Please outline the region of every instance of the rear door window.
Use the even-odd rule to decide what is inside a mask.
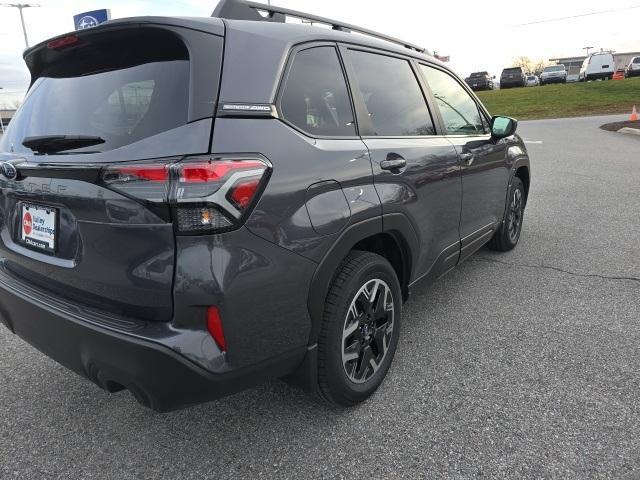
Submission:
[[[344,74],[335,47],[323,46],[303,50],[296,53],[285,81],[281,96],[280,107],[284,119],[298,128],[312,136],[356,136],[356,131],[353,112]]]
[[[409,62],[403,59],[357,50],[350,50],[349,53],[359,88],[365,103],[375,131],[378,136],[412,136],[435,135],[435,129],[423,94]]]
[[[441,70],[423,65],[419,66],[431,89],[443,119],[447,134],[454,135],[470,135],[485,134],[485,129],[482,116],[476,103],[466,90],[449,74]]]

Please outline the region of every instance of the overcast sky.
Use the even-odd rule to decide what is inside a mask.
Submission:
[[[605,2],[598,0],[531,0],[453,1],[431,2],[423,0],[273,0],[274,4],[341,20],[399,37],[451,57],[451,66],[462,75],[478,70],[488,70],[496,75],[516,57],[522,55],[537,59],[581,54],[585,46],[626,51],[640,51],[640,0],[616,0]],[[109,8],[113,18],[141,15],[209,16],[218,0],[33,0],[42,6],[24,10],[30,43],[33,44],[73,29],[72,15],[99,8]],[[0,7],[0,88],[0,100],[22,95],[28,84],[28,73],[22,62],[24,43],[17,8]],[[547,22],[546,20],[605,11],[609,12]]]

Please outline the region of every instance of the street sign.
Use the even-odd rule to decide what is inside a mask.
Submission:
[[[81,30],[94,27],[109,20],[111,16],[109,9],[101,9],[92,11],[81,13],[73,17],[75,30]]]

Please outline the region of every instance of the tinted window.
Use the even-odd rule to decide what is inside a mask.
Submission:
[[[640,64],[640,57],[635,57],[633,61],[634,64]]]
[[[424,74],[436,100],[445,124],[446,129],[448,134],[479,134],[484,133],[484,125],[477,105],[471,97],[453,77],[443,71],[433,68],[421,65],[421,69]]]
[[[86,149],[93,151],[104,151],[114,149],[173,128],[183,125],[187,122],[189,62],[185,60],[149,63],[128,68],[75,77],[57,78],[41,77],[35,82],[18,113],[12,121],[0,147],[4,151],[32,152],[22,145],[22,140],[29,136],[58,135],[90,135],[102,137],[106,142]],[[75,149],[73,153],[80,153],[83,149]]]
[[[330,136],[352,136],[356,134],[353,114],[346,83],[336,50],[332,47],[317,47],[298,52],[295,56],[284,86],[281,101],[281,108],[283,117],[294,125],[311,135]]]
[[[22,106],[16,114],[0,144],[0,150],[31,153],[22,143],[23,138],[31,136],[72,135],[100,136],[105,142],[94,146],[69,150],[74,153],[105,151],[118,148],[184,125],[188,122],[189,92],[189,55],[184,43],[172,34],[163,30],[134,28],[120,31],[117,36],[109,32],[88,36],[82,40],[81,47],[58,50],[42,49],[32,52],[29,58],[34,82],[28,93]]]
[[[408,61],[391,57],[359,51],[350,51],[351,58],[359,86],[377,135],[386,136],[405,136],[434,135],[435,132],[424,97],[414,74]]]
[[[515,67],[517,68],[507,68],[503,70],[502,74],[520,74],[522,73],[522,69],[519,67]]]

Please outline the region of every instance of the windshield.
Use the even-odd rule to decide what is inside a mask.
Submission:
[[[12,120],[0,144],[0,151],[31,153],[30,149],[21,145],[25,137],[56,135],[83,135],[100,137],[106,141],[98,146],[87,147],[86,151],[108,151],[185,124],[187,120],[189,64],[186,59],[148,63],[121,69],[74,77],[60,78],[40,77],[31,88],[22,106]],[[84,149],[78,149],[73,153],[81,153]]]
[[[560,66],[553,66],[545,67],[544,70],[546,72],[560,72],[565,70],[565,67],[562,65],[558,65]]]
[[[636,64],[640,64],[640,57],[636,57],[633,59],[633,63]]]
[[[488,76],[488,73],[486,72],[474,72],[469,76],[474,77],[483,77]]]

